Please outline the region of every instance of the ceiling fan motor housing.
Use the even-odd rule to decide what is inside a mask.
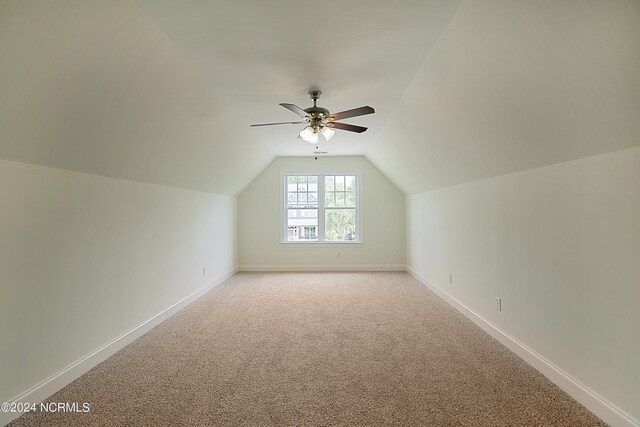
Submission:
[[[325,108],[314,106],[315,107],[310,107],[303,110],[313,117],[314,118],[319,117],[325,117],[329,115],[329,110],[325,109]]]
[[[317,102],[322,93],[320,90],[313,90],[313,89],[308,92],[310,96],[314,103],[313,107],[310,107],[303,110],[308,113],[311,117],[313,122],[317,122],[330,115],[329,110],[317,106]]]

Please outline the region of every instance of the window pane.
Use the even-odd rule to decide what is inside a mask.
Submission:
[[[336,191],[344,191],[345,187],[344,188],[345,178],[344,176],[336,176],[335,179]]]
[[[346,201],[346,206],[351,207],[355,207],[355,192],[349,192],[345,194],[347,198]]]
[[[345,186],[347,191],[355,191],[355,176],[346,176],[345,179]]]
[[[317,227],[303,227],[303,238],[306,240],[316,240],[317,238]]]
[[[307,185],[308,177],[306,176],[297,176],[298,180],[297,191],[301,192],[305,192],[307,189]]]
[[[318,177],[316,176],[308,176],[308,183],[311,184],[317,184],[318,181]]]
[[[355,209],[327,209],[325,212],[325,239],[328,241],[348,241],[356,239],[356,220]]]
[[[288,227],[288,239],[286,240],[290,241],[297,240],[298,231],[298,227]]]
[[[345,194],[341,192],[342,193],[336,193],[335,198],[335,205],[336,207],[340,207],[345,206]]]
[[[293,192],[289,192],[291,193],[288,193],[288,203],[289,205],[293,205],[297,204],[297,193]]]
[[[325,206],[330,207],[335,207],[335,203],[334,194],[333,192],[329,192],[325,193]]]
[[[325,176],[325,190],[326,192],[330,192],[334,191],[334,177],[332,176]]]
[[[318,209],[288,209],[287,218],[287,223],[288,233],[287,237],[288,241],[308,241],[317,240],[318,236]]]
[[[297,184],[297,176],[293,176],[289,175],[287,178],[287,183],[290,184]]]

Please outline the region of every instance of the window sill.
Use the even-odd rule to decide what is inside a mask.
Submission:
[[[349,242],[345,241],[341,242],[304,242],[296,241],[294,242],[280,242],[280,246],[291,247],[305,247],[309,246],[328,247],[360,246],[364,245],[362,241],[357,241]]]

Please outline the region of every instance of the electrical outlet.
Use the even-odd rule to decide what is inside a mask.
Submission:
[[[496,309],[497,311],[501,311],[501,299],[500,297],[496,297]]]
[[[453,282],[453,275],[451,272],[449,275],[449,283],[452,284]]]

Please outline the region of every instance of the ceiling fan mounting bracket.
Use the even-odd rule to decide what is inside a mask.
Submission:
[[[322,91],[318,89],[310,89],[308,92],[308,93],[315,104],[322,94]]]

